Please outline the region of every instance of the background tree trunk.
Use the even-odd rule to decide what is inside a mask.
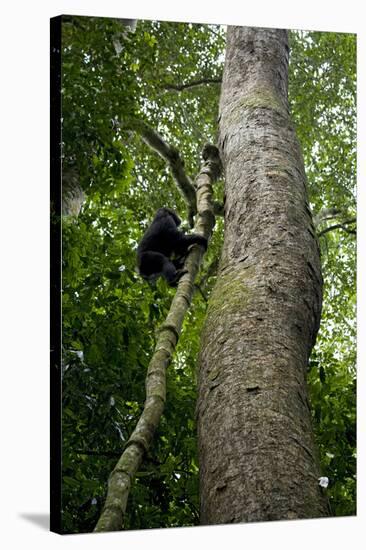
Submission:
[[[199,382],[198,417],[200,468],[201,522],[205,524],[317,517],[327,515],[327,503],[318,484],[319,471],[313,439],[306,384],[306,373],[309,355],[315,340],[321,312],[322,280],[318,247],[308,204],[302,156],[288,112],[287,91],[288,47],[286,31],[279,30],[232,27],[228,29],[226,58],[220,105],[220,148],[226,175],[225,238],[217,282],[211,296],[201,344]]]
[[[85,195],[79,183],[77,171],[74,169],[67,169],[63,171],[62,178],[62,214],[64,215],[77,217],[85,200]]]

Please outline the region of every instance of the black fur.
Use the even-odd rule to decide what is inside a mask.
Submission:
[[[164,276],[170,286],[175,286],[182,275],[187,272],[183,268],[184,262],[189,246],[193,244],[198,244],[207,249],[207,239],[200,235],[195,234],[187,235],[177,229],[181,221],[175,212],[168,208],[163,207],[158,210],[153,221],[145,233],[137,249],[137,262],[140,275],[144,278],[151,281],[155,280],[160,276]]]

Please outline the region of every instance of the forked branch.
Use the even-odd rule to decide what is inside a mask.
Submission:
[[[139,119],[132,119],[128,124],[132,129],[140,134],[144,142],[154,150],[166,161],[170,168],[177,185],[187,205],[188,218],[191,228],[193,225],[193,217],[197,214],[196,198],[196,194],[194,186],[184,169],[184,162],[176,148],[166,143],[160,134],[143,121]]]

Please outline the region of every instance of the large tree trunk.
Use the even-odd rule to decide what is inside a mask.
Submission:
[[[307,201],[306,182],[301,152],[288,113],[287,90],[288,48],[286,31],[279,30],[230,27],[227,36],[227,49],[220,107],[220,147],[226,175],[225,238],[217,282],[211,296],[201,344],[199,380],[198,420],[200,471],[201,519],[203,524],[318,517],[327,515],[327,503],[318,484],[319,471],[313,439],[306,384],[308,358],[318,330],[321,308],[322,284],[318,247]]]

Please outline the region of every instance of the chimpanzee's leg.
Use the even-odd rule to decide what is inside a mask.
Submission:
[[[181,255],[180,255],[173,258],[172,261],[172,262],[177,270],[179,270],[183,268],[187,254],[186,253]]]
[[[141,276],[148,278],[153,276],[157,276],[161,274],[163,268],[165,257],[163,254],[156,252],[150,251],[146,251],[139,254],[138,252],[138,265],[139,271]]]
[[[165,277],[169,285],[173,286],[183,274],[181,269],[177,271],[175,265],[164,255],[158,252],[152,251],[147,251],[142,253],[139,259],[138,264],[140,275],[149,280],[156,279],[161,275]]]
[[[167,258],[164,255],[164,259],[161,273],[165,278],[170,286],[174,286],[178,279],[179,279],[177,270],[173,263]]]
[[[188,247],[194,244],[198,244],[204,247],[205,251],[207,248],[207,239],[201,235],[193,234],[190,235],[180,234],[180,238],[177,242],[175,247],[175,251],[177,255],[186,255]]]

